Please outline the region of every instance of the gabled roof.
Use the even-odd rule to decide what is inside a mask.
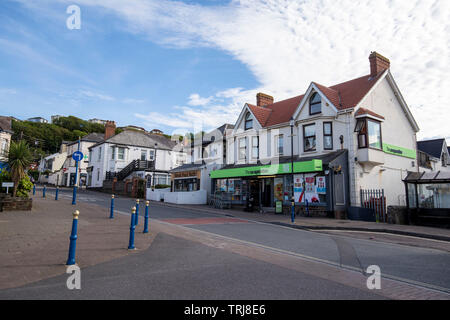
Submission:
[[[381,72],[375,78],[368,75],[328,87],[314,82],[312,82],[320,91],[334,106],[338,110],[343,110],[356,107],[360,101],[364,98],[378,81],[386,72]],[[262,107],[255,106],[247,103],[247,105],[263,127],[267,127],[288,122],[304,98],[304,94],[284,100]]]
[[[421,151],[422,151],[436,158],[440,159],[442,154],[443,149],[443,145],[445,141],[446,140],[442,138],[440,139],[429,140],[423,141],[418,141],[417,144],[417,148]]]
[[[104,141],[104,134],[102,133],[94,133],[96,132],[83,136],[81,139],[81,141],[98,143]],[[74,141],[68,142],[68,145],[72,145],[78,142],[78,140]],[[63,142],[64,144],[64,141]]]

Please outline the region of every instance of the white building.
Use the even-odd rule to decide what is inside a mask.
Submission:
[[[229,124],[225,124],[202,136],[198,135],[194,137],[194,141],[188,141],[183,149],[187,156],[185,164],[170,171],[172,175],[172,191],[177,192],[205,190],[209,196],[213,188],[210,175],[210,171],[218,170],[224,166],[226,159],[226,135],[233,130],[234,125]]]
[[[0,116],[0,173],[2,167],[1,163],[4,163],[8,161],[8,157],[7,156],[9,149],[13,132],[11,126],[11,119],[10,117],[6,117]]]
[[[48,123],[48,120],[44,118],[40,117],[35,117],[27,119],[27,121],[38,123]]]
[[[450,156],[448,147],[445,139],[441,138],[441,139],[426,140],[417,142],[418,154],[418,159],[419,167],[420,171],[450,171]]]
[[[85,136],[80,139],[80,144],[78,147],[78,141],[74,141],[67,144],[67,157],[65,160],[62,168],[63,172],[63,178],[61,181],[61,185],[66,186],[74,186],[75,184],[76,161],[72,157],[73,153],[79,150],[83,153],[83,160],[79,161],[78,166],[78,172],[79,186],[87,186],[87,170],[89,162],[89,148],[94,145],[98,143],[103,141],[105,136],[103,133],[92,133]]]
[[[245,104],[231,134],[227,136],[227,166],[210,174],[215,181],[215,188],[233,193],[235,201],[243,201],[252,194],[262,206],[272,207],[279,201],[288,205],[294,192],[295,200],[301,207],[308,200],[311,209],[328,212],[345,211],[350,207],[361,206],[360,189],[383,189],[387,205],[397,205],[405,203],[405,191],[402,179],[406,177],[407,172],[417,170],[416,157],[416,134],[419,129],[390,72],[390,61],[374,51],[369,57],[370,74],[332,86],[325,86],[312,82],[304,94],[274,103],[272,96],[258,93],[256,105]],[[291,137],[291,124],[293,132]]]
[[[105,140],[94,145],[89,148],[89,163],[87,185],[90,187],[99,188],[103,186],[104,180],[116,178],[119,180],[123,180],[129,177],[136,176],[147,179],[147,185],[152,186],[159,185],[166,185],[170,184],[169,170],[170,170],[183,163],[184,159],[180,154],[182,154],[180,146],[175,142],[163,136],[137,130],[127,129],[116,135],[114,135],[115,126],[114,122],[106,122]]]
[[[53,154],[41,159],[38,169],[39,173],[39,177],[38,182],[51,184],[57,186],[61,185],[63,180],[63,165],[67,158],[67,146],[68,142],[63,142],[58,153]]]

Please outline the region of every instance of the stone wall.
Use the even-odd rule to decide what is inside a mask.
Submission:
[[[16,198],[8,197],[3,197],[5,198],[0,198],[0,211],[30,211],[32,208],[32,199],[30,198],[26,198],[14,197]]]
[[[388,206],[387,209],[387,215],[388,223],[391,224],[401,224],[403,225],[408,224],[408,216],[407,207],[401,206]]]

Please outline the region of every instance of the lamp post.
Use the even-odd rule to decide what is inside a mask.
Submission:
[[[294,160],[294,151],[293,147],[294,145],[293,140],[294,138],[293,129],[295,122],[292,116],[290,120],[291,138],[291,172],[292,184],[291,188],[292,194],[292,207],[291,220],[293,224],[295,217],[295,206],[294,187],[294,170],[293,166],[294,164],[293,158]]]
[[[75,176],[75,181],[73,189],[73,194],[72,205],[75,205],[76,203],[77,192],[78,184],[78,160],[74,160],[76,161]],[[80,138],[79,136],[78,142],[78,146],[77,150],[79,153],[80,149]]]

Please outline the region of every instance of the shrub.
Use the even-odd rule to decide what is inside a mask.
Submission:
[[[33,184],[28,176],[26,176],[20,180],[19,183],[17,190],[16,196],[26,198],[28,198],[29,194],[33,187]]]
[[[155,189],[163,189],[172,187],[170,185],[162,184],[157,184],[156,186],[155,184]]]

